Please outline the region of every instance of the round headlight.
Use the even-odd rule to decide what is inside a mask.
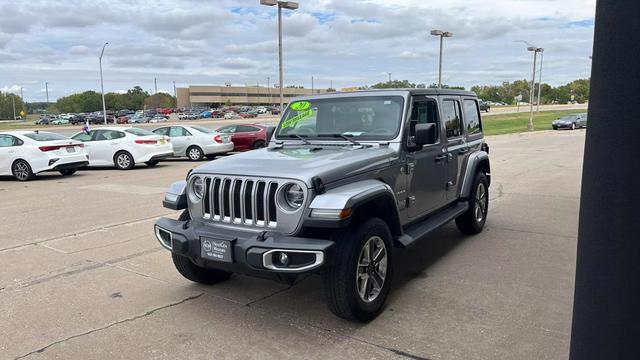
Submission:
[[[287,205],[291,208],[295,210],[299,209],[303,205],[304,199],[304,190],[297,184],[292,183],[285,186],[283,190],[284,195],[284,199]]]
[[[189,193],[192,201],[197,202],[201,200],[203,196],[204,192],[204,181],[202,177],[196,176],[191,182],[190,189]]]

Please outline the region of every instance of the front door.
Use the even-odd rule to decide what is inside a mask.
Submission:
[[[445,133],[445,151],[447,156],[446,187],[446,197],[448,202],[452,201],[457,199],[457,190],[464,156],[469,150],[466,142],[464,138],[464,129],[461,108],[459,98],[446,98],[442,100],[441,110]]]
[[[439,130],[436,143],[423,146],[421,150],[408,151],[406,171],[409,191],[407,202],[409,218],[415,219],[428,214],[432,211],[444,206],[446,202],[445,190],[446,156],[443,152],[443,140]],[[416,124],[433,123],[440,129],[439,119],[436,100],[422,96],[413,97],[408,140],[408,148],[414,147],[413,138],[413,133]]]

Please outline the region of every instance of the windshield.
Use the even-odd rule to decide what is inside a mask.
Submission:
[[[126,129],[125,132],[135,135],[140,136],[142,136],[157,135],[152,132],[147,130],[136,128],[128,128],[130,129]]]
[[[283,116],[276,133],[276,139],[295,138],[302,137],[312,139],[317,138],[346,136],[359,140],[389,140],[395,138],[399,131],[404,100],[401,96],[362,96],[360,97],[349,97],[318,99],[292,102],[289,106]]]
[[[37,133],[33,132],[35,133],[28,133],[24,134],[24,136],[37,141],[48,141],[63,140],[67,140],[69,139],[65,136],[59,134],[46,132],[41,132]]]
[[[194,125],[190,125],[190,127],[200,132],[208,134],[214,133],[215,131],[211,129],[206,128],[202,126]]]

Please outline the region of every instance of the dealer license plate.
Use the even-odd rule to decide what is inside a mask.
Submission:
[[[232,253],[232,245],[231,241],[227,240],[222,240],[202,237],[201,240],[201,257],[207,259],[229,263],[233,262]]]

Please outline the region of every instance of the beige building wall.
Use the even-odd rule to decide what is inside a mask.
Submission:
[[[177,88],[177,107],[182,108],[213,105],[223,105],[228,103],[232,105],[274,105],[279,104],[279,88],[228,86],[190,86],[187,88]],[[311,89],[283,88],[284,102],[286,105],[292,97],[312,94]],[[314,89],[313,93],[326,93],[325,89]]]

